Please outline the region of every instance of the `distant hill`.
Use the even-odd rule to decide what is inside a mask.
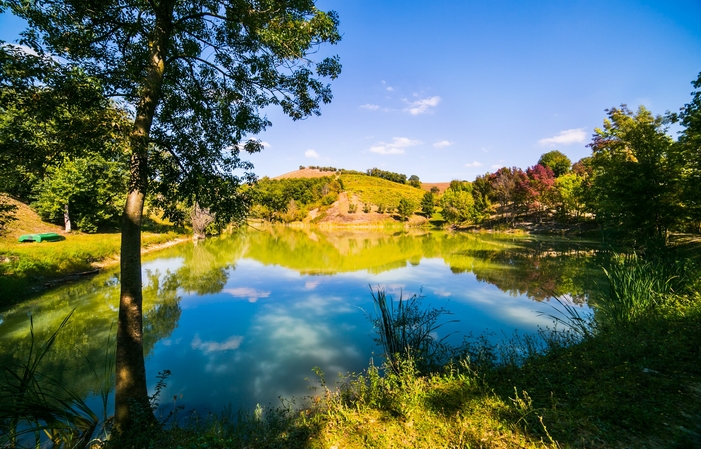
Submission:
[[[331,171],[321,171],[317,169],[312,169],[307,168],[303,169],[297,170],[277,176],[271,179],[303,178],[315,178],[329,176],[335,176],[337,172]]]
[[[318,177],[333,176],[337,173],[333,171],[322,171],[315,169],[307,168],[293,171],[277,176],[271,179],[303,178],[316,178]],[[421,188],[426,191],[430,191],[433,186],[437,186],[442,194],[449,186],[451,182],[439,182],[437,183],[421,183]]]

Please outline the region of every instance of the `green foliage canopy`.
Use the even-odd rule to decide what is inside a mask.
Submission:
[[[624,105],[610,110],[602,128],[597,128],[590,146],[592,148],[594,173],[593,186],[595,190],[597,220],[616,231],[631,237],[635,243],[655,242],[662,243],[666,242],[668,232],[680,218],[679,178],[680,169],[673,140],[667,133],[667,120],[660,116],[655,116],[642,106],[634,113]]]
[[[550,168],[553,172],[555,177],[561,176],[569,172],[571,168],[571,162],[569,158],[561,152],[557,150],[553,150],[546,153],[542,154],[537,164]]]

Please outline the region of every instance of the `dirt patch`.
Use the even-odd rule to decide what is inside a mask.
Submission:
[[[27,234],[53,232],[64,235],[64,231],[62,227],[54,224],[44,222],[37,213],[32,210],[29,206],[6,195],[2,195],[1,200],[17,207],[14,213],[15,220],[10,222],[0,238],[0,244],[4,241],[9,242],[16,242],[21,235]]]
[[[442,193],[446,190],[447,190],[450,185],[450,182],[441,182],[437,183],[421,183],[421,188],[426,191],[431,191],[431,188],[435,186],[439,189],[440,193]]]
[[[423,224],[427,219],[416,215],[412,216],[408,222],[402,222],[397,214],[389,213],[377,213],[378,209],[376,205],[372,205],[369,212],[364,212],[363,208],[365,205],[355,193],[343,192],[339,195],[339,199],[324,212],[324,216],[316,222],[322,225],[340,225],[363,226],[372,226],[386,224],[408,224],[412,226]],[[319,211],[315,209],[305,222],[311,222],[312,218],[320,215]],[[355,212],[349,212],[352,204],[355,208]]]

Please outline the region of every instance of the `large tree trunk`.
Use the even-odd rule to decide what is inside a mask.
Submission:
[[[148,155],[149,135],[156,108],[159,101],[172,22],[173,0],[161,2],[150,46],[150,58],[146,80],[136,111],[136,116],[130,142],[131,157],[129,189],[122,220],[120,271],[121,290],[117,333],[115,403],[114,427],[118,433],[129,430],[134,423],[130,408],[135,407],[149,408],[143,348],[142,302],[141,254],[141,224],[148,179]]]

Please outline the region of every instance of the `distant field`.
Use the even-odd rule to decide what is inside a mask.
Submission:
[[[381,204],[386,206],[397,207],[401,198],[406,198],[414,202],[417,208],[425,192],[423,190],[389,181],[375,177],[359,175],[350,175],[346,174],[340,176],[345,190],[355,193],[363,203],[369,203],[375,205]]]
[[[421,188],[426,191],[430,191],[433,186],[435,186],[439,188],[441,194],[442,193],[449,187],[450,183],[451,182],[441,182],[439,183],[421,183]]]

